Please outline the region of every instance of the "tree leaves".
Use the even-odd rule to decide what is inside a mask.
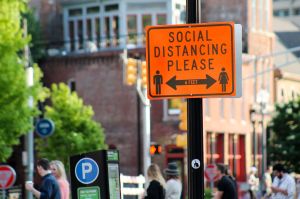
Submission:
[[[41,85],[37,85],[33,88],[27,88],[26,75],[24,68],[23,58],[20,54],[28,40],[23,38],[21,24],[21,12],[25,10],[26,5],[24,1],[16,0],[7,0],[1,1],[0,12],[0,149],[0,161],[4,162],[11,156],[13,145],[19,144],[19,139],[22,134],[24,134],[32,127],[31,118],[37,111],[29,108],[28,103],[29,96],[35,96],[33,91],[39,89]]]
[[[299,164],[300,164],[299,154],[300,148],[300,98],[286,103],[277,104],[275,108],[275,113],[272,119],[270,128],[271,132],[269,140],[269,157],[272,162],[282,162],[288,166],[292,170],[296,172],[300,172]]]
[[[53,84],[51,88],[51,106],[46,106],[46,118],[52,119],[55,124],[55,133],[46,139],[38,139],[36,142],[36,147],[38,151],[39,157],[45,157],[52,160],[57,159],[63,161],[67,169],[69,156],[95,150],[106,149],[104,131],[100,124],[93,120],[94,113],[91,106],[84,105],[83,100],[79,98],[75,92],[70,92],[68,86],[62,83],[57,85]]]

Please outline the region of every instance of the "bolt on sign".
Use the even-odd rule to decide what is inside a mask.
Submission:
[[[210,97],[235,97],[240,94],[241,90],[240,88],[241,78],[237,77],[237,73],[241,73],[241,34],[240,32],[237,42],[235,39],[235,24],[232,22],[222,22],[218,23],[189,24],[177,25],[155,26],[150,26],[146,28],[147,39],[146,48],[146,56],[148,73],[148,99],[176,98],[181,97],[189,98]],[[236,61],[236,53],[240,58]],[[236,64],[240,65],[237,72]],[[241,32],[241,26],[239,26],[240,31]]]

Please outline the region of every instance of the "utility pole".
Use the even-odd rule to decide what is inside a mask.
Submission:
[[[33,132],[31,129],[27,134],[25,138],[25,143],[27,158],[26,177],[26,181],[33,181],[34,161],[34,142],[33,144],[34,137]],[[27,78],[27,85],[28,87],[32,87],[34,83],[34,77],[33,72],[34,74],[33,68],[29,63],[30,56],[29,55],[29,47],[27,43],[24,50],[25,66]],[[25,18],[23,21],[24,32],[24,36],[26,39],[27,35],[27,21]],[[28,100],[28,104],[29,108],[33,108],[34,104],[32,95],[30,96]],[[33,197],[32,193],[30,191],[26,191],[26,193],[27,199],[32,199]],[[33,125],[33,118],[31,118],[29,122]]]
[[[188,128],[188,188],[188,198],[195,199],[204,198],[204,172],[203,143],[203,98],[192,98],[187,100]],[[200,13],[201,9],[201,0],[186,0],[186,10],[187,16],[186,23],[201,23],[201,17]],[[195,165],[199,165],[196,167]]]
[[[142,70],[141,68],[142,64],[140,60],[138,60],[138,65],[136,85],[137,92],[142,102],[142,117],[143,123],[142,121],[143,128],[142,133],[143,131],[143,137],[142,135],[143,143],[143,172],[146,177],[147,173],[147,170],[151,163],[150,149],[151,135],[151,114],[150,110],[151,104],[150,106],[150,101],[147,97],[147,90],[142,84],[141,76]]]
[[[143,105],[143,133],[144,155],[144,175],[147,175],[147,170],[151,163],[150,149],[151,135],[150,137],[151,128],[150,123],[151,119],[150,106],[150,102],[148,98],[146,97],[147,95],[147,90],[145,89],[143,89],[143,93],[145,97],[145,102]]]

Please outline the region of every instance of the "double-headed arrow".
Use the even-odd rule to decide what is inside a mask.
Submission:
[[[175,74],[166,84],[168,85],[175,90],[177,89],[177,86],[184,85],[195,85],[206,84],[206,89],[207,89],[213,85],[213,84],[217,81],[208,75],[206,75],[206,79],[194,79],[180,80],[176,80],[176,76]]]

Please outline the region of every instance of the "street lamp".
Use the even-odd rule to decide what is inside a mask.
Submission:
[[[265,168],[266,164],[266,134],[264,126],[264,116],[266,112],[267,103],[269,102],[269,93],[267,90],[263,89],[262,89],[258,92],[256,101],[260,106],[261,119],[261,123],[262,143],[262,160],[261,164],[262,172],[261,180],[262,182],[261,187],[263,191],[264,182],[263,184]]]
[[[253,131],[252,138],[253,158],[253,166],[256,166],[256,155],[257,153],[256,148],[257,150],[256,143],[256,138],[255,123],[255,113],[256,115],[255,111],[256,113],[255,109],[251,109],[250,112],[250,120],[252,124]]]

